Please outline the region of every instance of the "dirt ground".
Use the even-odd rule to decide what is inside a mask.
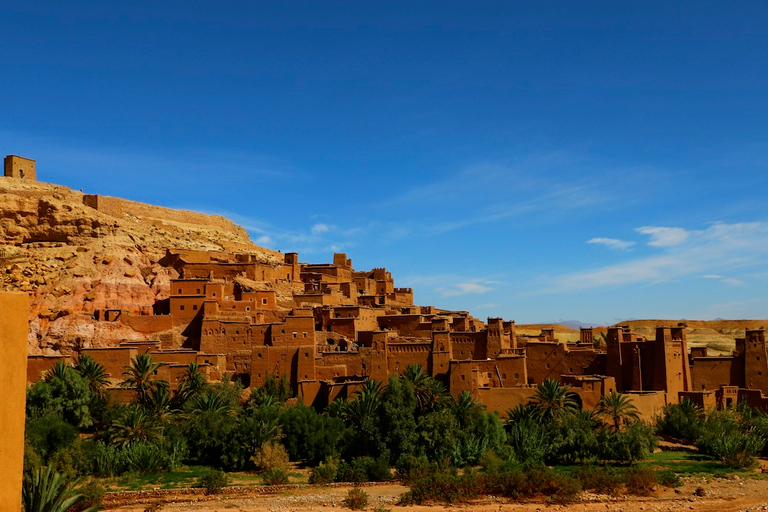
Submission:
[[[580,501],[566,505],[548,504],[545,500],[523,503],[493,498],[449,506],[438,505],[401,507],[396,505],[398,496],[408,490],[405,486],[393,484],[381,485],[366,485],[362,488],[370,495],[368,511],[380,506],[393,511],[407,511],[518,512],[526,511],[547,512],[577,512],[700,511],[719,512],[768,510],[768,479],[736,479],[685,478],[683,486],[673,489],[660,488],[650,497],[615,497],[585,493]],[[183,511],[206,512],[303,512],[347,510],[342,501],[352,486],[336,485],[332,486],[303,486],[266,492],[256,487],[240,488],[228,488],[225,493],[215,496],[206,496],[196,491],[153,491],[113,494],[106,497],[104,510],[115,512],[176,512]]]

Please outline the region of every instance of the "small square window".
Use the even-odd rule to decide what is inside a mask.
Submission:
[[[183,311],[185,310],[185,306],[184,305],[180,305],[179,309],[181,310],[179,311]]]
[[[196,304],[192,306],[193,311],[194,310],[198,310],[198,304],[197,306]]]
[[[268,299],[264,298],[262,300],[262,305],[266,305],[267,304],[267,300]]]
[[[462,381],[465,380],[465,375],[461,375],[461,379]]]

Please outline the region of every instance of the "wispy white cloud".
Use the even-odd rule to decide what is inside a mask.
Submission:
[[[637,232],[642,234],[649,235],[651,239],[648,243],[649,246],[660,247],[668,247],[682,244],[689,237],[689,232],[682,228],[670,227],[641,227],[636,229]]]
[[[536,153],[528,157],[469,166],[458,172],[448,172],[438,179],[416,185],[385,201],[373,206],[382,210],[403,209],[416,212],[413,228],[433,236],[468,227],[519,218],[531,222],[545,222],[547,218],[554,219],[566,212],[609,210],[620,207],[611,201],[596,201],[595,197],[610,197],[622,190],[621,208],[631,204],[641,196],[629,194],[625,190],[640,190],[643,183],[628,186],[628,180],[658,172],[650,169],[634,169],[630,172],[616,173],[616,169],[597,168],[587,159],[561,152]],[[563,173],[566,168],[574,172]],[[649,179],[644,182],[657,182]]]
[[[688,230],[681,228],[668,228],[648,227],[638,228],[637,232],[650,236],[649,246],[659,253],[595,269],[571,273],[554,278],[550,291],[571,291],[602,287],[641,283],[651,284],[696,275],[704,275],[731,284],[741,284],[741,280],[736,277],[723,277],[737,272],[762,267],[768,257],[768,222],[752,222],[748,223],[716,223],[703,230]]]
[[[717,274],[706,274],[701,277],[707,279],[713,280],[717,280],[731,285],[738,286],[744,284],[742,280]]]
[[[451,288],[442,289],[442,294],[444,297],[457,296],[471,294],[481,294],[489,292],[493,290],[493,288],[479,283],[458,283]]]
[[[434,275],[404,276],[400,281],[408,286],[415,287],[422,292],[444,298],[483,294],[496,290],[496,286],[501,282],[490,277],[471,277],[464,275],[440,274]]]
[[[592,244],[603,245],[612,249],[625,250],[636,244],[634,241],[628,241],[612,238],[600,237],[596,237],[591,239],[587,241],[588,244]]]
[[[325,233],[331,230],[331,228],[329,225],[321,223],[316,223],[318,224],[313,225],[310,231],[314,234],[318,234]]]

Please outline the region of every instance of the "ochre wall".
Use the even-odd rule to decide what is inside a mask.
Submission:
[[[744,357],[699,357],[693,358],[692,377],[692,391],[713,390],[719,389],[722,385],[730,385],[744,387]]]
[[[85,194],[82,203],[103,213],[121,218],[124,213],[147,219],[154,219],[164,222],[187,224],[194,224],[218,228],[230,232],[244,232],[243,228],[236,225],[230,220],[218,215],[210,215],[184,210],[179,210],[136,202],[120,198],[98,195]]]
[[[3,351],[3,356],[0,362],[0,394],[3,398],[0,410],[0,502],[4,510],[15,511],[21,510],[21,493],[23,468],[25,412],[27,339],[28,328],[29,300],[25,293],[14,293],[0,292],[0,345]]]
[[[56,356],[32,355],[27,358],[27,380],[29,383],[33,383],[43,378],[44,373],[52,368],[57,362],[66,360],[65,356]]]

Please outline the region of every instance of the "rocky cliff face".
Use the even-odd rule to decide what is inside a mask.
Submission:
[[[150,314],[156,300],[167,298],[170,279],[177,277],[174,270],[158,264],[168,248],[245,252],[254,254],[264,262],[282,262],[282,254],[253,245],[244,229],[220,217],[194,214],[126,201],[125,208],[112,209],[112,215],[83,204],[84,195],[65,187],[0,176],[0,289],[29,292],[31,301],[29,354],[46,354],[65,353],[82,346],[112,346],[125,339],[146,339],[145,335],[134,331],[122,323],[96,322],[93,318],[94,310],[121,309],[133,315]],[[109,198],[113,204],[122,200]],[[184,222],[189,217],[195,224]]]

